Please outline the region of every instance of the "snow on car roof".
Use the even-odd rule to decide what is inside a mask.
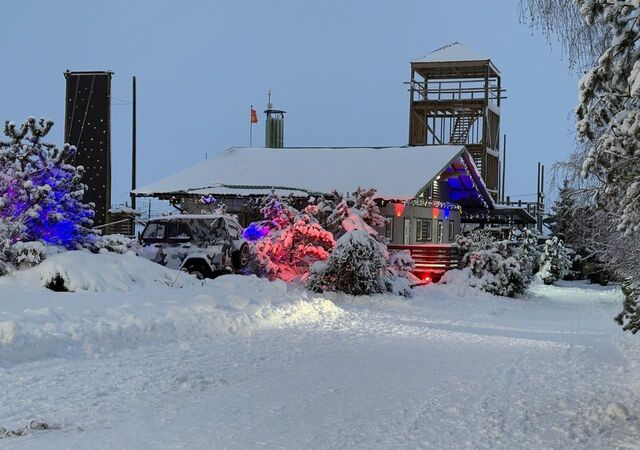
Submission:
[[[172,214],[170,215],[153,217],[148,221],[168,221],[173,220],[196,219],[215,219],[219,218],[232,219],[231,217],[223,215],[217,214]]]
[[[156,182],[135,190],[134,194],[140,196],[170,195],[175,194],[204,195],[208,194],[247,195],[265,194],[271,190],[296,192],[304,195],[327,194],[335,190],[341,193],[351,193],[359,187],[376,187],[378,197],[388,199],[413,199],[453,161],[465,152],[465,147],[460,145],[443,145],[439,146],[321,148],[282,148],[278,149],[233,147],[202,162]]]

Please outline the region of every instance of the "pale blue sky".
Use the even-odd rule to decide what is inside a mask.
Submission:
[[[149,183],[234,145],[248,145],[248,111],[251,103],[261,112],[266,106],[266,90],[272,89],[275,106],[288,111],[285,133],[286,146],[361,146],[404,145],[407,141],[408,95],[403,84],[410,77],[409,61],[455,40],[492,59],[502,73],[508,97],[502,107],[502,132],[508,135],[507,194],[535,193],[537,160],[548,166],[567,155],[573,143],[571,113],[577,99],[576,76],[569,72],[557,48],[550,48],[542,36],[517,21],[516,0],[436,0],[352,1],[345,0],[221,1],[45,0],[26,2],[2,1],[3,24],[0,31],[3,53],[0,74],[0,120],[21,121],[29,115],[51,118],[57,123],[51,141],[62,143],[64,107],[64,70],[113,70],[112,146],[114,204],[128,200],[130,172],[130,107],[119,100],[130,100],[132,74],[138,77],[138,185]],[[263,144],[263,116],[254,131],[254,143]]]

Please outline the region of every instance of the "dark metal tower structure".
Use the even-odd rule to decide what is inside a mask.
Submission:
[[[84,201],[94,203],[95,207],[94,226],[107,224],[108,216],[108,211],[111,205],[111,79],[114,72],[108,71],[84,71],[76,72],[66,71],[64,74],[66,81],[65,122],[65,142],[75,146],[77,150],[73,163],[77,166],[84,166],[85,174],[82,181],[89,187],[84,196]]]

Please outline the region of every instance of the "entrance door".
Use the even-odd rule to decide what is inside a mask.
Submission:
[[[437,220],[437,235],[436,233],[437,238],[437,242],[438,244],[442,244],[443,242],[443,220]]]
[[[407,245],[410,244],[411,228],[411,219],[406,219],[405,217],[404,222],[404,223],[403,244]]]

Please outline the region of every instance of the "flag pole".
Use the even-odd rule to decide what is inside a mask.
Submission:
[[[251,114],[252,114],[253,109],[253,105],[251,105],[250,108],[250,147],[252,147],[252,130],[253,122]]]

